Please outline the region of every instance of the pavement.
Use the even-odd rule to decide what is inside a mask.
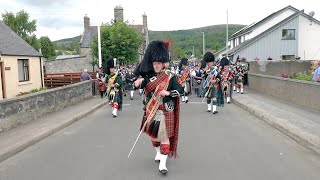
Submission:
[[[142,116],[142,100],[138,95],[132,100],[125,96],[123,110],[119,112],[117,118],[112,118],[110,106],[105,106],[67,127],[61,130],[0,163],[0,180],[9,180],[97,180],[185,180],[204,179],[231,180],[235,179],[240,180],[319,180],[320,174],[320,158],[250,113],[232,103],[218,109],[219,113],[215,115],[206,111],[206,103],[201,103],[202,99],[192,96],[187,104],[181,103],[181,113],[178,150],[178,159],[169,159],[167,165],[169,172],[164,176],[159,173],[158,164],[154,162],[155,151],[147,135],[142,134],[129,159],[127,156],[138,134]]]
[[[241,107],[259,118],[296,142],[304,147],[317,154],[320,155],[320,112],[308,109],[270,96],[265,95],[249,89],[245,89],[245,93],[243,94],[234,93],[233,99],[233,103]]]
[[[0,132],[0,162],[16,154],[30,146],[53,134],[95,111],[101,107],[105,104],[104,100],[99,97],[93,97],[93,98],[83,101],[74,105],[69,106],[60,111],[54,112],[47,115],[42,118],[37,119],[29,123],[12,129],[4,132]]]

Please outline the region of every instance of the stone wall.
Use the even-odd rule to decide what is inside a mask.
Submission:
[[[304,81],[296,80],[288,78],[277,77],[273,76],[259,74],[255,74],[250,72],[248,77],[249,81],[250,88],[261,93],[273,96],[286,101],[308,108],[320,111],[320,92],[319,94],[320,87],[320,83]]]
[[[44,61],[45,71],[47,72],[44,72],[49,74],[53,73],[57,73],[72,72],[81,72],[85,69],[86,69],[90,72],[94,71],[92,65],[90,65],[91,60],[92,62],[92,58],[89,54],[88,56],[82,56],[78,57],[70,58],[55,60],[48,60]],[[95,72],[97,69],[97,67],[95,67]]]
[[[13,127],[18,125],[27,123],[44,115],[45,114],[63,109],[65,107],[82,101],[86,99],[92,98],[92,81],[85,81],[71,85],[48,90],[41,92],[36,93],[7,100],[0,100],[0,131],[9,129]]]
[[[294,73],[307,71],[310,67],[312,62],[308,61],[294,60],[296,61],[253,61],[249,62],[250,68],[250,73],[260,74],[274,76],[281,77],[282,74],[288,74],[290,78]]]

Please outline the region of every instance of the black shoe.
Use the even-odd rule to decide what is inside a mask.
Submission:
[[[188,100],[186,100],[185,103],[188,103]]]
[[[227,102],[229,104],[232,102]]]
[[[168,171],[166,170],[160,170],[162,171],[159,170],[161,174],[165,175]]]
[[[123,95],[126,97],[126,94]]]
[[[219,111],[214,111],[213,114],[217,114],[218,112]]]

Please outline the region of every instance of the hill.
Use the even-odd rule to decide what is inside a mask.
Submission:
[[[205,42],[206,50],[216,51],[220,49],[225,46],[226,38],[226,27],[225,23],[220,25],[216,25],[198,28],[186,30],[168,31],[149,31],[149,35],[150,41],[157,40],[163,40],[172,42],[172,47],[171,51],[176,51],[178,57],[174,58],[179,58],[182,56],[186,56],[191,55],[193,50],[194,45],[195,55],[199,58],[202,54],[203,43],[203,38],[202,31],[205,35]],[[232,24],[228,26],[229,33],[229,37],[236,32],[246,25],[238,25]]]
[[[70,38],[69,38],[58,40],[53,42],[57,55],[66,54],[79,54],[79,44],[81,37],[82,36],[78,36]]]
[[[149,35],[150,41],[157,40],[171,41],[171,52],[174,59],[180,58],[185,56],[189,57],[192,53],[194,45],[195,55],[200,58],[202,54],[202,31],[205,35],[205,42],[206,50],[216,51],[225,46],[226,32],[226,27],[225,23],[220,25],[216,25],[204,27],[185,30],[167,31],[154,31],[150,30]],[[58,40],[54,42],[56,51],[60,54],[64,53],[67,54],[75,54],[79,53],[79,43],[81,36],[76,36],[76,37]],[[244,25],[229,24],[229,37],[234,33],[244,27]]]

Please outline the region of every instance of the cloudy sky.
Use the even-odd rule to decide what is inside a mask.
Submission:
[[[320,20],[320,8],[318,0],[217,0],[185,0],[162,0],[158,1],[150,0],[0,0],[0,14],[6,11],[15,13],[23,9],[30,14],[30,19],[37,19],[37,36],[48,36],[51,40],[55,40],[77,36],[83,32],[83,17],[86,13],[91,19],[91,25],[97,25],[99,21],[108,22],[113,18],[113,10],[116,5],[121,5],[124,9],[124,19],[135,24],[142,24],[142,14],[146,13],[148,17],[148,25],[150,30],[173,30],[188,29],[226,23],[226,12],[228,9],[229,15],[229,24],[251,24],[288,5],[291,5],[300,10],[304,9],[306,13],[314,10],[316,19]]]

